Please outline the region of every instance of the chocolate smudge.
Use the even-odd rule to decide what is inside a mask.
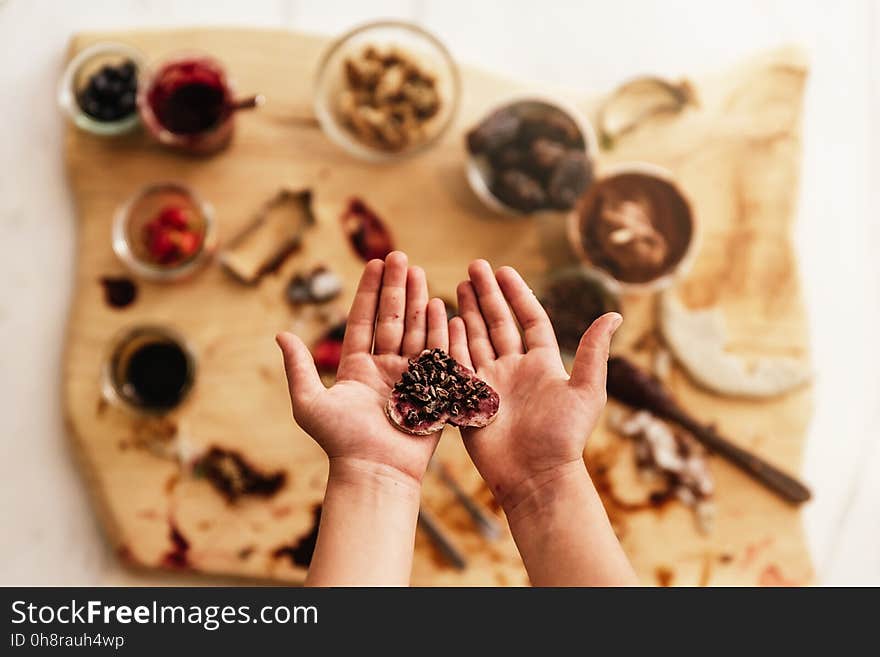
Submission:
[[[98,279],[104,289],[105,300],[108,305],[114,308],[124,308],[132,304],[137,299],[138,288],[132,279],[125,277],[105,277]]]
[[[250,464],[237,452],[214,446],[194,464],[194,470],[197,475],[206,478],[231,504],[247,494],[262,497],[271,497],[281,489],[287,479],[283,470],[267,474],[259,471]]]
[[[314,552],[316,544],[320,522],[322,507],[320,504],[315,506],[313,513],[314,517],[312,529],[306,534],[301,537],[297,543],[289,545],[283,545],[279,547],[272,553],[274,558],[278,559],[284,557],[288,558],[295,565],[305,567],[310,565]]]

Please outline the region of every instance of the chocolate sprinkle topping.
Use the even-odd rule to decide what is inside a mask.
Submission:
[[[428,433],[438,430],[443,423],[470,426],[484,426],[493,418],[498,408],[498,395],[492,388],[442,350],[424,350],[419,357],[409,361],[409,366],[395,385],[389,407],[389,415],[394,422],[412,433]]]

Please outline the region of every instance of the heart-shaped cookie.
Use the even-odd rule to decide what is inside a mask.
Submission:
[[[392,423],[401,430],[414,435],[426,435],[439,431],[446,423],[464,427],[483,427],[492,422],[498,412],[500,401],[499,394],[473,372],[459,363],[442,349],[424,350],[418,358],[409,360],[409,366],[395,386],[385,407],[386,413]]]

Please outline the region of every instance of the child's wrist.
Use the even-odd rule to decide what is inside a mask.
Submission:
[[[328,487],[355,488],[358,495],[376,496],[389,496],[407,501],[419,500],[421,491],[421,482],[413,476],[392,466],[354,457],[330,457]]]
[[[570,498],[572,493],[576,493],[585,485],[589,484],[589,477],[583,459],[577,459],[541,471],[518,483],[499,501],[511,525],[532,516],[546,514]]]

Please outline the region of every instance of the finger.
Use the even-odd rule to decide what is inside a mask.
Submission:
[[[367,263],[362,274],[346,323],[346,328],[341,355],[342,359],[351,354],[360,352],[369,353],[372,347],[376,313],[385,265],[383,261],[376,259]]]
[[[512,309],[517,321],[523,330],[526,347],[530,349],[542,347],[557,347],[556,337],[547,313],[535,295],[517,271],[511,267],[504,266],[496,272],[496,279],[505,298]]]
[[[418,355],[426,346],[428,292],[425,273],[420,267],[409,267],[406,284],[406,313],[405,328],[401,352],[404,356],[411,357]]]
[[[430,300],[427,309],[427,348],[431,349],[438,348],[448,352],[449,348],[448,320],[446,313],[445,304],[442,299],[435,298]]]
[[[460,316],[456,316],[449,321],[448,332],[449,330],[449,352],[452,357],[461,364],[472,370],[474,369],[468,349],[466,328],[463,320]]]
[[[396,251],[389,254],[385,260],[385,266],[376,321],[374,354],[400,354],[405,327],[407,268],[408,259],[404,253]]]
[[[299,337],[291,333],[279,333],[276,337],[276,341],[282,352],[290,396],[294,414],[306,407],[325,389],[317,371],[313,358],[309,350]]]
[[[600,391],[605,392],[607,372],[607,364],[612,336],[622,322],[622,316],[612,312],[603,315],[594,321],[581,338],[572,367],[570,384],[578,388],[595,392]]]
[[[465,324],[469,351],[472,363],[477,368],[483,367],[496,359],[496,355],[482,314],[479,307],[475,291],[469,281],[464,281],[457,287],[457,297],[459,309],[459,315]]]
[[[499,356],[510,354],[523,353],[523,344],[513,316],[504,297],[490,265],[484,260],[476,260],[469,266],[468,271],[470,279],[476,294],[479,306],[485,321],[494,350]]]

